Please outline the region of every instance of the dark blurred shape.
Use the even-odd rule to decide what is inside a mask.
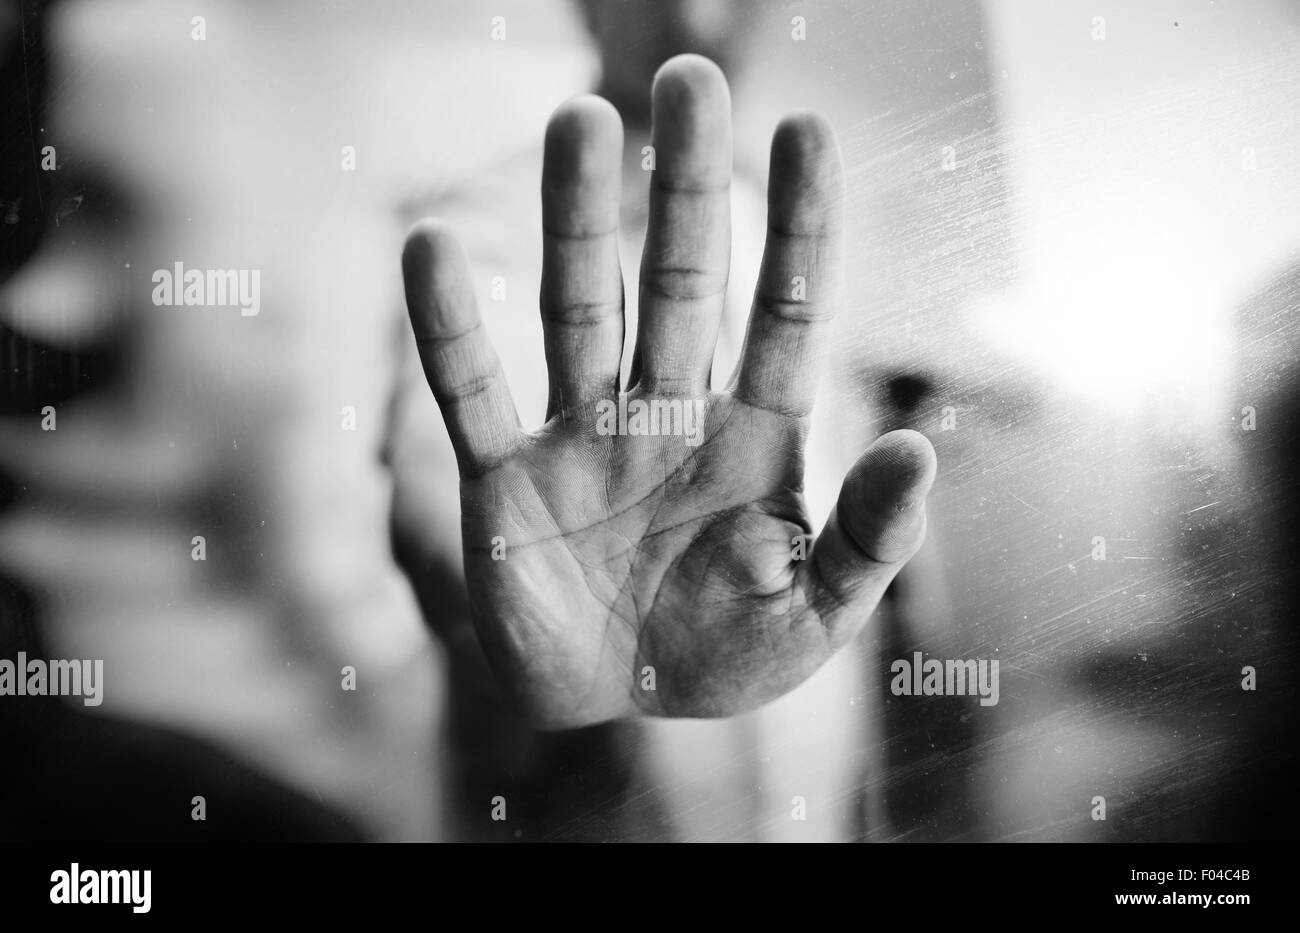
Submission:
[[[910,413],[915,411],[933,388],[930,380],[921,375],[905,373],[893,376],[887,381],[886,390],[888,400],[892,407],[900,412]]]
[[[49,199],[48,173],[40,169],[39,122],[47,72],[46,49],[42,34],[49,4],[44,2],[21,3],[16,0],[4,0],[0,5],[0,128],[4,132],[0,137],[0,280],[6,279],[35,251],[45,227],[45,212]]]
[[[1293,728],[1297,700],[1296,675],[1300,661],[1300,637],[1296,622],[1300,614],[1300,488],[1300,325],[1300,261],[1275,278],[1246,305],[1238,321],[1237,408],[1232,414],[1232,429],[1244,462],[1245,508],[1253,540],[1253,556],[1261,566],[1246,594],[1253,611],[1247,622],[1272,638],[1270,654],[1241,660],[1258,668],[1258,690],[1250,696],[1258,708],[1248,722],[1250,747],[1261,750],[1260,761],[1248,763],[1231,810],[1221,815],[1232,838],[1264,839],[1277,842],[1292,842],[1300,822],[1294,790],[1300,772]],[[1255,409],[1255,430],[1241,430],[1246,407]]]

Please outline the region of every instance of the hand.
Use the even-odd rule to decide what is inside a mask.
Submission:
[[[641,270],[640,321],[625,402],[629,415],[648,407],[646,424],[618,415],[623,337],[622,281],[617,249],[623,128],[615,110],[599,97],[580,97],[557,110],[547,129],[542,186],[544,235],[541,301],[550,384],[547,421],[538,431],[525,434],[476,308],[468,260],[449,232],[432,220],[415,226],[402,254],[407,303],[425,371],[459,460],[465,571],[478,635],[507,692],[543,727],[575,727],[638,714],[696,717],[728,716],[752,709],[798,686],[863,627],[885,589],[925,535],[924,499],[934,475],[934,451],[920,434],[899,430],[879,439],[852,468],[822,535],[813,544],[802,494],[803,450],[827,325],[833,313],[843,198],[842,170],[833,133],[819,117],[797,116],[781,122],[772,143],[767,243],[742,358],[726,392],[711,391],[709,377],[729,267],[731,143],[729,91],[720,70],[699,56],[680,56],[663,65],[654,82],[650,221]]]

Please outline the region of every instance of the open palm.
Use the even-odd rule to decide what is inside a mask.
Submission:
[[[416,225],[402,255],[407,301],[425,372],[447,424],[460,467],[465,567],[476,629],[501,682],[535,721],[550,727],[581,726],[628,715],[725,716],[752,709],[801,683],[862,627],[888,584],[924,536],[923,500],[934,473],[933,449],[914,432],[894,432],[878,440],[853,467],[822,535],[813,543],[802,495],[803,449],[825,331],[834,302],[844,181],[832,132],[815,116],[787,117],[773,137],[768,239],[741,361],[725,393],[712,391],[709,380],[729,268],[731,135],[728,87],[717,66],[695,55],[665,63],[655,80],[650,224],[642,263],[639,328],[628,386],[622,389],[623,291],[617,248],[623,128],[615,110],[600,98],[580,97],[557,110],[548,127],[542,185],[544,238],[541,300],[550,382],[547,422],[536,432],[524,433],[474,302],[468,261],[448,230],[431,220]]]

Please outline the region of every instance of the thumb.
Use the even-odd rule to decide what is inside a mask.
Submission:
[[[808,595],[836,648],[855,635],[878,603],[889,583],[924,541],[926,522],[924,503],[936,472],[935,453],[929,441],[916,431],[900,430],[883,435],[862,455],[846,477],[836,505],[803,570]]]

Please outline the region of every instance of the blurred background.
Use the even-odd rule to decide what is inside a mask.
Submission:
[[[211,0],[199,12],[157,0],[3,0],[0,20],[0,655],[104,660],[103,705],[50,697],[0,697],[0,839],[1195,841],[1289,838],[1293,830],[1297,493],[1290,476],[1300,450],[1300,185],[1300,9],[1292,0],[998,1],[490,0],[259,3]],[[638,721],[555,734],[532,731],[503,704],[474,639],[461,577],[456,466],[407,332],[398,258],[407,227],[422,215],[446,217],[463,236],[479,281],[480,304],[526,424],[539,425],[546,395],[539,314],[541,141],[548,114],[567,97],[595,89],[617,104],[627,124],[622,257],[632,318],[645,220],[650,79],[661,61],[684,50],[710,55],[729,73],[736,121],[732,281],[716,372],[735,362],[761,249],[768,139],[784,112],[817,109],[838,129],[849,184],[847,289],[810,439],[808,497],[814,517],[825,517],[848,467],[876,434],[905,425],[928,435],[940,457],[926,546],[898,579],[863,637],[798,690],[754,714],[723,721]],[[1000,660],[1000,701],[891,695],[889,663],[913,655]],[[174,267],[259,270],[261,309],[156,306],[151,273]]]

